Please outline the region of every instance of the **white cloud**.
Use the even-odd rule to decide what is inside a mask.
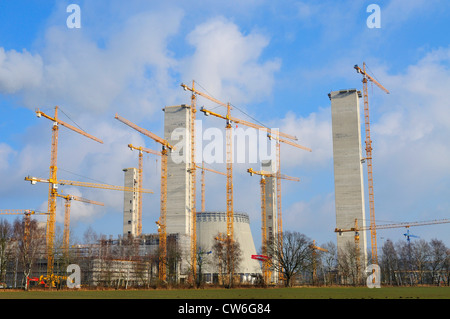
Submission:
[[[157,123],[158,128],[149,129],[158,133],[163,116],[162,108],[166,105],[189,102],[189,96],[179,88],[178,75],[192,79],[197,79],[213,90],[232,97],[233,102],[248,102],[269,96],[279,64],[277,60],[261,61],[261,53],[270,40],[255,31],[245,36],[233,22],[222,19],[201,23],[187,36],[187,41],[196,48],[194,52],[177,57],[169,49],[172,37],[179,37],[183,11],[171,8],[136,14],[124,20],[123,27],[105,37],[104,46],[98,46],[96,35],[87,33],[86,28],[74,30],[51,26],[46,31],[38,53],[7,51],[1,48],[4,57],[0,64],[0,69],[12,69],[15,77],[0,77],[0,92],[22,98],[23,105],[33,110],[38,107],[52,117],[54,111],[49,108],[58,105],[64,112],[59,113],[62,120],[71,124],[73,120],[90,134],[103,140],[104,144],[97,143],[63,127],[59,130],[58,164],[58,178],[123,185],[123,168],[138,166],[138,154],[127,149],[128,143],[158,149],[149,139],[114,119],[116,112],[139,125],[140,121]],[[48,178],[50,155],[51,122],[42,118],[22,133],[21,140],[27,141],[13,152],[11,147],[4,143],[0,149],[0,162],[6,164],[0,170],[2,179],[10,182],[2,184],[2,193],[13,193],[16,197],[27,192],[27,205],[39,202],[41,211],[47,209],[46,197],[48,185],[42,184],[31,186],[23,181],[25,175]],[[123,194],[117,191],[59,186],[65,192],[105,203],[106,208],[73,202],[73,222],[96,219],[105,209],[121,215],[123,207]],[[145,187],[153,190],[154,194],[146,196],[146,214],[159,216],[159,169],[153,166],[145,171]],[[58,209],[58,221],[63,222],[63,206],[61,202]],[[208,41],[212,41],[217,47],[208,47]],[[26,77],[27,72],[33,77]]]
[[[42,81],[42,75],[43,61],[39,55],[33,55],[26,50],[19,52],[13,50],[7,51],[2,47],[0,47],[0,93],[10,94],[14,94],[19,92],[25,90],[37,87]]]
[[[322,167],[330,163],[332,156],[331,112],[329,107],[321,109],[317,112],[310,113],[307,117],[298,117],[293,113],[288,113],[285,118],[281,119],[280,132],[288,133],[297,137],[299,139],[294,143],[310,148],[311,152],[283,143],[281,147],[282,165],[289,167],[300,167],[303,169],[307,167]]]
[[[254,32],[247,34],[242,33],[236,24],[221,17],[217,17],[199,25],[187,36],[188,43],[196,49],[193,55],[184,60],[181,67],[183,76],[189,79],[193,79],[205,85],[210,94],[222,101],[237,104],[262,101],[265,97],[270,96],[274,81],[274,74],[280,69],[280,61],[276,59],[260,62],[263,49],[268,45],[269,39],[260,33]]]
[[[450,178],[450,145],[447,140],[450,135],[450,109],[448,108],[450,80],[450,48],[443,48],[430,52],[415,64],[408,67],[404,73],[395,75],[377,73],[392,94],[377,97],[371,104],[371,112],[380,116],[376,116],[372,125],[374,177],[377,217],[384,220],[405,221],[439,219],[449,215],[440,208],[449,204],[448,182]]]

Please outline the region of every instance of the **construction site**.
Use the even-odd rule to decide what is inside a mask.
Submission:
[[[17,210],[1,209],[0,214],[22,216],[14,235],[3,239],[0,280],[5,287],[29,289],[35,287],[59,288],[67,286],[67,266],[75,264],[80,266],[81,287],[141,288],[167,285],[197,287],[208,285],[222,285],[228,287],[239,285],[271,286],[314,285],[365,285],[368,265],[382,265],[382,281],[394,285],[437,284],[449,286],[450,262],[447,248],[440,252],[444,257],[437,268],[422,265],[418,267],[412,262],[409,227],[450,223],[449,219],[385,224],[376,224],[368,91],[368,83],[374,84],[386,94],[391,93],[366,72],[365,63],[362,68],[356,65],[355,69],[362,78],[362,89],[345,89],[328,93],[331,107],[336,217],[336,245],[317,246],[315,241],[284,231],[282,208],[282,180],[301,182],[299,178],[282,174],[281,147],[289,147],[294,152],[314,152],[309,147],[298,144],[298,137],[233,116],[231,102],[223,102],[195,88],[195,80],[191,86],[181,83],[181,88],[189,93],[190,103],[163,107],[164,132],[155,133],[128,120],[126,114],[114,114],[114,118],[131,130],[136,131],[161,147],[154,150],[141,145],[128,144],[128,148],[136,153],[138,166],[123,168],[123,185],[114,185],[58,179],[58,133],[60,129],[69,130],[102,145],[102,140],[60,119],[57,106],[50,115],[36,109],[37,117],[47,121],[51,138],[49,178],[26,176],[24,180],[34,185],[41,184],[48,186],[48,210],[43,212],[29,209]],[[71,201],[78,201],[103,207],[104,203],[61,192],[59,187],[64,185],[102,189],[117,192],[123,196],[123,233],[117,237],[100,238],[94,243],[72,244],[70,238],[70,219]],[[270,158],[261,160],[259,170],[248,167],[247,174],[259,177],[261,212],[259,220],[250,220],[249,215],[235,207],[233,182],[234,156],[234,127],[238,124],[264,133],[269,141],[275,144],[275,151]],[[222,120],[226,136],[226,160],[221,171],[210,168],[196,159],[196,121],[200,113]],[[158,233],[144,233],[142,227],[144,195],[154,192],[143,187],[143,154],[160,158],[160,207],[153,207],[161,216],[155,221]],[[386,269],[385,256],[382,261],[378,256],[377,231],[385,228],[404,228],[408,230],[408,259],[395,267]],[[222,211],[205,211],[205,174],[223,175],[225,205]],[[62,241],[55,238],[57,198],[65,200],[65,210]],[[197,105],[200,98],[206,100],[220,108],[217,112]],[[302,256],[293,255],[293,240],[304,248]],[[250,224],[257,224],[261,229],[261,238],[254,238]],[[292,270],[289,258],[304,258],[301,264]],[[42,224],[33,223],[33,217],[45,214],[46,222]],[[362,131],[360,105],[361,98],[363,102],[364,133]],[[367,170],[367,180],[363,180],[364,165]],[[364,193],[368,192],[368,213]],[[180,143],[178,136],[180,132],[184,137]]]

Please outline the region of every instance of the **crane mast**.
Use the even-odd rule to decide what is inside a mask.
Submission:
[[[190,196],[191,218],[191,263],[192,273],[191,271],[193,277],[192,281],[195,283],[197,262],[196,263],[197,243],[197,233],[196,198],[196,178],[195,139],[195,134],[196,106],[196,96],[194,92],[195,90],[195,83],[193,80],[192,85],[191,103],[190,122],[190,133],[191,145],[190,174],[190,189],[191,187]]]
[[[373,178],[372,155],[372,142],[370,132],[370,120],[368,94],[368,89],[367,85],[369,80],[377,85],[381,89],[385,92],[389,94],[389,91],[386,89],[377,81],[372,77],[366,73],[366,65],[367,64],[363,63],[363,70],[357,65],[354,66],[357,72],[363,75],[362,83],[363,83],[364,108],[365,126],[365,144],[366,156],[365,158],[367,166],[369,202],[371,235],[372,261],[373,264],[378,264],[377,244],[376,231],[375,215],[374,192]]]
[[[205,212],[205,171],[208,171],[225,176],[227,176],[227,174],[204,166],[204,162],[202,162],[202,166],[200,166],[196,165],[196,168],[201,169],[201,202],[202,212]]]
[[[67,257],[69,250],[70,227],[70,219],[71,201],[74,200],[86,203],[102,206],[104,206],[104,204],[100,202],[89,200],[82,197],[77,196],[73,195],[67,195],[59,194],[58,192],[57,196],[62,198],[65,199],[65,210],[64,221],[63,244],[63,249]]]

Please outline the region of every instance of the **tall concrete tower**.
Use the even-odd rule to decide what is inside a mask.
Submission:
[[[272,238],[278,238],[277,201],[277,182],[275,177],[266,177],[265,192],[266,221],[266,237],[269,241]],[[268,160],[262,160],[261,163],[262,170],[272,173],[276,173],[277,169],[275,160],[270,159]],[[273,270],[271,281],[274,282],[278,282],[278,273]]]
[[[170,144],[175,146],[175,150],[169,152],[167,164],[167,195],[166,228],[167,234],[178,234],[180,248],[184,257],[183,261],[190,260],[190,251],[191,229],[191,190],[190,183],[191,175],[189,171],[191,158],[190,139],[190,115],[191,109],[189,105],[179,105],[175,106],[166,106],[163,110],[165,114],[164,119],[164,137]],[[183,273],[187,264],[181,265],[181,272]]]
[[[268,239],[273,237],[277,237],[278,233],[277,231],[278,227],[277,218],[277,193],[276,188],[277,186],[275,177],[266,177],[266,184],[265,189],[266,191],[265,195],[266,217],[266,221],[267,231],[266,235]],[[276,168],[275,161],[271,160],[266,160],[261,162],[262,170],[272,173],[276,173]]]
[[[360,93],[353,89],[330,92],[329,97],[331,101],[332,125],[335,190],[336,222],[336,228],[348,229],[355,226],[355,219],[357,219],[359,227],[365,227],[365,215],[364,192],[360,118],[359,103]],[[338,250],[342,249],[346,249],[347,243],[351,243],[354,247],[354,232],[337,233],[337,244]],[[362,257],[361,262],[363,265],[367,265],[366,236],[364,231],[360,233],[360,245]]]
[[[136,236],[137,232],[138,222],[138,193],[125,191],[124,194],[124,203],[123,226],[123,234],[124,238],[128,237],[129,235]],[[127,168],[123,169],[124,173],[124,186],[137,189],[138,185],[138,170],[135,168]]]

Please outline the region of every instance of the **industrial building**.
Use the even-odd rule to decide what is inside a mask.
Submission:
[[[361,133],[359,103],[359,99],[362,95],[355,89],[334,91],[329,94],[331,102],[332,128],[334,171],[335,195],[336,217],[336,228],[341,229],[346,229],[354,227],[356,218],[360,227],[365,227],[365,211],[364,194],[363,171],[363,161],[361,145]],[[337,234],[337,244],[338,250],[346,249],[349,243],[353,246],[355,243],[355,236],[354,232],[341,232]],[[359,236],[362,257],[361,262],[363,265],[367,265],[366,238],[366,232],[361,232]]]

